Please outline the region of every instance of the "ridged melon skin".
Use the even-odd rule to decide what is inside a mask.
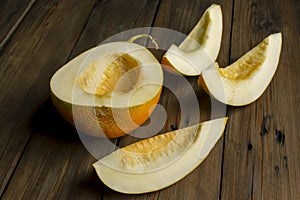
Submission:
[[[158,102],[161,94],[161,90],[154,98],[143,104],[127,108],[116,108],[108,107],[104,106],[100,107],[89,106],[73,105],[58,98],[51,92],[51,98],[54,105],[63,118],[68,122],[76,127],[77,130],[86,134],[99,137],[115,138],[123,136],[132,131],[142,124],[148,119],[152,112],[155,106]],[[122,122],[122,130],[117,123],[117,122]],[[128,112],[131,118],[130,120],[128,116]]]

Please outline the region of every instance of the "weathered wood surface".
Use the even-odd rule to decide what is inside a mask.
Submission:
[[[298,37],[300,29],[299,22],[295,19],[299,18],[299,3],[295,1],[239,1],[235,0],[232,33],[230,60],[234,61],[270,34],[281,31],[283,35],[283,43],[281,56],[277,71],[270,85],[261,97],[255,102],[248,106],[237,108],[228,108],[228,115],[229,119],[225,135],[224,161],[222,179],[222,199],[298,199],[300,194],[299,185],[300,167],[299,128],[300,128],[298,116],[300,116],[299,110],[300,106],[299,101],[300,68],[298,67],[300,63],[299,52],[300,45]]]
[[[0,50],[3,48],[15,31],[24,18],[35,2],[35,0],[26,0],[19,2],[21,1],[13,0],[3,0],[1,1],[0,2],[0,11],[1,9],[0,16]]]
[[[46,101],[49,96],[49,81],[52,73],[54,73],[59,66],[65,63],[90,14],[94,1],[87,1],[79,4],[79,1],[67,1],[36,2],[26,17],[1,53],[0,60],[1,64],[0,75],[1,96],[0,94],[1,109],[0,120],[2,124],[0,146],[0,196],[9,182],[31,136],[33,129],[32,119],[39,108]],[[21,195],[20,191],[16,192],[15,190],[10,193],[13,195]],[[28,185],[29,180],[22,183]],[[35,163],[28,160],[31,164]],[[9,192],[5,193],[10,196]],[[33,170],[37,171],[34,167]]]
[[[240,0],[226,1],[192,1],[166,0],[148,1],[144,0],[80,1],[63,0],[59,1],[23,1],[21,5],[13,1],[1,1],[1,6],[5,6],[6,10],[0,14],[0,38],[9,38],[0,52],[0,116],[1,128],[0,151],[0,197],[4,199],[189,199],[296,199],[300,196],[300,153],[299,142],[300,90],[299,92],[300,60],[298,56],[300,45],[299,3],[295,0],[283,1],[244,1]],[[49,80],[53,73],[63,64],[85,50],[120,32],[133,28],[154,26],[168,28],[187,34],[192,28],[208,6],[213,3],[222,5],[224,25],[222,46],[218,59],[221,66],[225,66],[237,59],[269,34],[279,31],[283,32],[283,46],[279,66],[273,80],[261,98],[251,105],[236,108],[228,106],[229,121],[224,135],[204,162],[189,175],[179,182],[160,191],[139,195],[126,195],[115,192],[106,187],[97,177],[91,166],[96,160],[85,148],[81,142],[75,129],[64,121],[55,110],[49,99]],[[162,132],[177,128],[181,121],[187,122],[200,116],[194,116],[192,110],[180,114],[178,102],[170,90],[164,89],[160,101],[167,111],[168,117]],[[195,91],[187,90],[179,82],[173,83],[179,96],[185,97],[196,91],[201,112],[200,121],[210,119],[210,99],[197,85],[197,77],[186,78]],[[130,136],[124,136],[117,142],[121,147],[140,139]],[[166,78],[171,80],[175,77],[165,72]],[[162,54],[156,52],[158,57]]]

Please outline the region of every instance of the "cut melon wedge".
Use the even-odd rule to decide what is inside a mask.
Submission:
[[[195,75],[200,75],[201,72],[216,60],[220,49],[221,44],[222,32],[222,13],[220,5],[213,4],[205,11],[203,15],[199,21],[193,29],[185,39],[178,47],[173,44],[168,50],[163,57],[162,62],[165,66],[166,69],[171,68],[169,71],[175,70],[184,75],[192,76]]]
[[[204,71],[199,78],[199,84],[216,99],[223,103],[234,106],[240,106],[249,104],[258,99],[263,93],[271,81],[276,71],[280,56],[282,40],[281,32],[271,35],[266,38],[259,44],[234,63],[225,68],[219,68],[217,63],[212,67]]]
[[[171,185],[183,178],[196,168],[207,156],[218,140],[222,135],[228,118],[220,118],[189,127],[170,132],[149,138],[120,149],[105,157],[100,160],[93,165],[100,179],[110,188],[119,192],[126,193],[144,193],[158,190]]]
[[[105,136],[109,138],[119,137],[130,132],[146,121],[153,110],[159,99],[163,82],[163,76],[162,69],[160,64],[150,51],[140,45],[128,42],[112,42],[95,47],[81,54],[66,64],[55,73],[50,81],[51,95],[53,102],[57,109],[67,121],[75,125],[79,131],[95,136]]]

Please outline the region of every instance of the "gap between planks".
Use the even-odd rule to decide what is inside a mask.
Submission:
[[[30,1],[26,8],[16,22],[12,27],[7,34],[0,43],[0,52],[3,49],[9,40],[15,32],[16,30],[19,26],[25,17],[36,1],[37,0],[30,0]]]
[[[224,169],[223,171],[224,165],[224,159],[225,153],[226,139],[227,125],[224,130],[223,138],[222,153],[221,167],[220,180],[219,196],[219,200],[223,199],[222,198],[222,189],[223,177]],[[233,31],[234,16],[235,8],[235,0],[232,0],[232,6],[231,17],[230,30],[229,47],[229,51],[227,60],[227,64],[230,64],[231,58],[231,47]],[[226,109],[226,116],[228,116],[228,109]]]

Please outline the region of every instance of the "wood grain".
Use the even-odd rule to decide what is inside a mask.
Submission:
[[[0,55],[1,68],[0,71],[0,86],[1,90],[0,99],[0,120],[2,125],[1,129],[0,152],[0,196],[1,196],[15,169],[31,135],[32,129],[31,120],[38,108],[45,102],[49,95],[49,81],[52,73],[61,65],[65,62],[78,37],[93,6],[94,1],[86,1],[79,6],[77,1],[63,1],[39,2],[34,5],[28,14],[25,19]],[[18,195],[14,189],[11,194]],[[72,23],[71,19],[77,22],[76,24]]]
[[[2,0],[4,1],[0,1],[0,11],[1,9],[0,18],[0,50],[2,49],[11,37],[24,18],[35,2],[35,0],[26,0],[19,2],[21,1],[11,0]]]
[[[296,185],[299,185],[299,165],[300,161],[299,152],[299,148],[295,148],[299,142],[299,124],[296,119],[299,114],[299,90],[297,86],[300,82],[296,77],[300,75],[299,64],[299,59],[294,56],[291,51],[299,52],[299,25],[296,20],[299,7],[298,3],[291,1],[289,3],[281,1],[245,1],[235,0],[231,48],[231,55],[230,57],[232,62],[241,56],[270,34],[281,31],[283,35],[283,43],[280,61],[277,71],[271,83],[265,92],[256,102],[244,107],[234,108],[229,108],[229,123],[227,127],[225,143],[222,186],[222,199],[297,199],[300,193]]]
[[[111,2],[107,0],[102,2],[97,4],[91,15],[87,25],[83,31],[77,44],[72,53],[72,57],[73,56],[77,55],[83,51],[95,46],[115,35],[128,30],[141,27],[146,27],[151,26],[151,24],[155,15],[156,8],[158,5],[158,0],[152,1],[140,0],[142,1],[133,0],[129,1],[115,0]]]

